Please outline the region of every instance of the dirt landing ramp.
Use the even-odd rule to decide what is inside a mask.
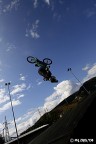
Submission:
[[[96,120],[95,116],[96,104],[96,93],[93,94],[89,96],[85,99],[79,103],[74,107],[70,109],[64,114],[62,118],[61,118],[46,130],[30,142],[29,144],[71,144],[70,140],[71,138],[76,139],[92,139],[95,141],[91,143],[94,144],[92,143],[96,144],[94,133],[96,124],[95,125]]]

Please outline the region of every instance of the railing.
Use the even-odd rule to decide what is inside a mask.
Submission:
[[[45,124],[47,125],[44,125],[33,130],[20,136],[19,137],[20,144],[27,144],[28,143],[42,132],[48,128],[49,126],[49,124]],[[14,139],[4,144],[17,144],[17,139],[18,138]]]

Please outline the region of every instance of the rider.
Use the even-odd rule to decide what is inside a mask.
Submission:
[[[49,80],[52,74],[49,69],[51,67],[49,66],[50,67],[46,66],[41,66],[38,71],[39,74],[44,77],[44,80],[48,80],[47,79]]]

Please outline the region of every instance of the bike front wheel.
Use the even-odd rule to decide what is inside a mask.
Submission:
[[[44,58],[46,59],[43,59],[43,62],[48,65],[51,65],[52,64],[52,60],[48,58]]]
[[[27,59],[28,62],[31,63],[35,63],[37,60],[37,58],[30,56],[28,56]]]

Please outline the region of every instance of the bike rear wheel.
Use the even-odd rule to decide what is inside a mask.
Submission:
[[[28,56],[27,59],[28,62],[31,63],[35,63],[37,60],[37,58],[30,56]]]
[[[48,58],[44,58],[46,59],[43,59],[43,62],[48,65],[51,65],[52,64],[52,60]]]

